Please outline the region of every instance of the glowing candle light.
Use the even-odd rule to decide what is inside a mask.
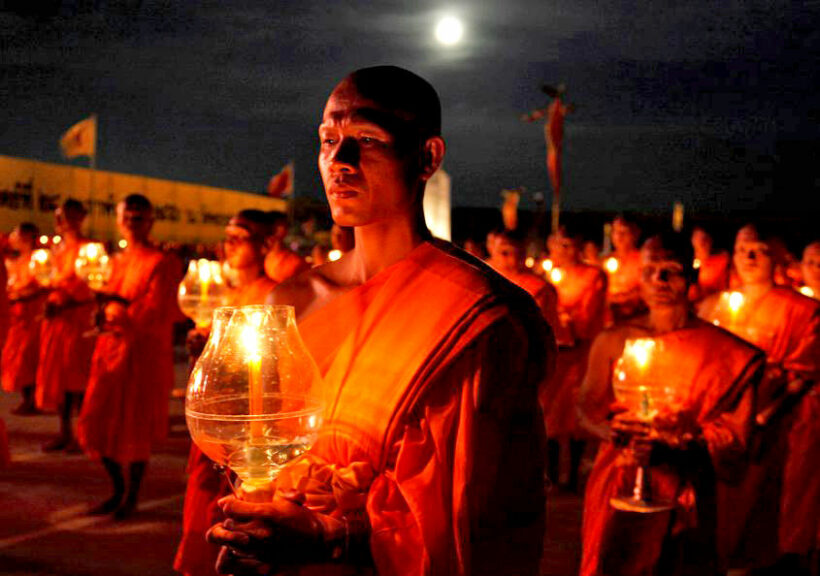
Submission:
[[[127,240],[123,239],[122,239],[118,241],[118,247],[123,250],[127,248],[128,244]]]
[[[336,261],[340,259],[342,255],[341,251],[337,249],[333,249],[328,253],[328,257],[329,261]]]
[[[609,257],[605,262],[604,266],[608,272],[613,273],[617,272],[619,268],[619,261],[614,257]]]
[[[52,243],[55,245],[59,244],[62,240],[62,239],[60,235],[56,235],[52,237]]]
[[[806,296],[813,298],[815,295],[815,293],[813,289],[807,286],[804,286],[799,289],[800,293]]]
[[[200,298],[204,303],[208,298],[208,291],[211,278],[211,269],[209,261],[206,259],[199,259],[197,263],[197,267],[201,289]]]
[[[740,310],[742,309],[745,299],[742,293],[738,292],[731,292],[728,296],[728,302],[730,313],[731,319],[731,323],[733,326],[736,324]]]
[[[251,416],[264,414],[264,398],[261,377],[261,355],[259,349],[259,334],[254,321],[261,319],[253,317],[258,314],[257,312],[243,329],[241,333],[242,344],[245,349],[248,365],[249,389],[249,412]],[[252,420],[250,424],[250,434],[252,439],[257,439],[263,437],[262,421]]]
[[[40,244],[45,245],[47,245],[49,241],[49,237],[46,235],[41,235],[39,239]]]
[[[700,259],[696,258],[693,261],[693,268],[697,270],[698,269],[701,267],[701,263]]]
[[[534,267],[535,263],[535,259],[532,257],[527,257],[525,261],[525,266],[530,269]]]
[[[553,269],[554,265],[551,259],[544,259],[541,264],[541,266],[544,271],[545,272],[549,273]]]
[[[555,284],[559,284],[564,278],[564,272],[559,268],[553,268],[550,272],[550,280]]]

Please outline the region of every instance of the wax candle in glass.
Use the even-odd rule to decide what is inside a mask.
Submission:
[[[222,267],[219,262],[204,259],[190,261],[186,275],[178,287],[178,302],[183,313],[194,321],[197,327],[203,328],[209,325],[215,309],[223,305],[226,291],[226,286],[222,273]]]
[[[29,270],[40,286],[48,287],[54,279],[55,270],[54,259],[52,253],[49,249],[41,248],[33,251],[30,258],[29,265]]]
[[[253,493],[265,493],[284,465],[305,453],[315,441],[322,423],[323,403],[320,396],[321,377],[297,330],[293,308],[288,306],[219,307],[215,312],[209,339],[190,376],[186,397],[186,419],[193,440],[205,454],[216,463],[232,470],[240,480],[243,498]]]
[[[90,242],[80,246],[75,263],[75,273],[82,280],[94,291],[101,291],[110,278],[111,270],[110,260],[106,250],[103,244],[98,242]]]

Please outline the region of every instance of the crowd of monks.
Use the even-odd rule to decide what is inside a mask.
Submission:
[[[313,267],[285,246],[286,216],[245,209],[234,215],[224,230],[223,258],[234,274],[225,305],[284,304],[294,306],[300,331],[323,376],[324,396],[335,400],[325,408],[324,427],[314,448],[282,471],[271,502],[249,502],[233,497],[230,482],[195,445],[191,445],[181,540],[173,568],[185,575],[292,573],[317,574],[537,574],[543,545],[547,485],[584,494],[582,576],[674,574],[808,574],[820,540],[820,302],[820,241],[806,246],[801,263],[787,259],[783,242],[753,224],[738,230],[732,253],[715,252],[708,232],[644,234],[624,215],[611,222],[611,253],[601,254],[574,229],[563,225],[538,246],[516,231],[501,228],[487,235],[486,253],[476,257],[429,236],[421,214],[423,187],[444,158],[439,99],[428,82],[398,67],[357,70],[334,88],[321,119],[319,164],[343,257]],[[181,259],[152,242],[153,207],[145,197],[134,193],[117,204],[117,225],[127,247],[114,255],[105,288],[93,290],[76,275],[74,262],[85,243],[83,203],[68,199],[55,212],[54,274],[44,286],[28,266],[40,235],[34,224],[19,224],[8,237],[0,306],[3,390],[22,395],[15,415],[58,414],[61,434],[42,449],[85,453],[100,463],[111,481],[112,495],[88,512],[123,520],[134,514],[152,447],[166,435],[173,374],[173,324],[183,321],[176,295],[185,267]],[[652,339],[654,369],[674,399],[659,407],[653,419],[640,418],[617,397],[613,387],[628,341]],[[637,475],[643,478],[647,497],[672,504],[640,511],[617,509],[611,502],[635,489]],[[202,351],[210,329],[200,326],[189,331],[186,343],[191,363]]]

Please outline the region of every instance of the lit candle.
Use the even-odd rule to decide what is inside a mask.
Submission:
[[[197,263],[199,277],[201,289],[200,298],[203,303],[208,300],[208,291],[211,278],[211,270],[209,261],[205,259],[199,259]]]
[[[525,266],[530,269],[534,267],[535,263],[535,259],[532,257],[527,257],[525,261]]]
[[[259,336],[256,326],[260,323],[252,321],[261,319],[255,317],[246,325],[241,334],[242,343],[246,352],[248,363],[249,391],[249,412],[250,416],[264,414],[264,398],[261,377],[261,355],[259,349]],[[250,424],[250,434],[252,439],[257,439],[263,437],[262,421],[252,420]]]
[[[696,257],[693,261],[693,269],[697,270],[698,269],[701,267],[701,260],[697,258]]]
[[[550,272],[550,278],[553,284],[559,284],[563,280],[564,276],[564,272],[559,268],[553,268]]]
[[[730,312],[731,324],[733,328],[737,321],[740,311],[743,306],[745,300],[743,294],[739,292],[730,292],[728,298],[728,303]]]
[[[328,258],[331,262],[339,260],[341,258],[342,254],[341,250],[336,249],[332,249],[328,254]]]
[[[648,387],[644,384],[645,376],[651,362],[651,358],[655,348],[656,342],[650,338],[640,338],[627,342],[624,351],[624,356],[628,358],[637,369],[638,380],[639,404],[637,407],[639,417],[646,419],[650,417],[651,413],[651,401]]]
[[[614,257],[609,257],[605,262],[605,266],[606,270],[610,273],[616,273],[619,268],[619,261]]]
[[[800,293],[806,296],[813,298],[815,294],[813,289],[807,286],[804,286],[799,289]]]
[[[552,270],[554,265],[551,259],[547,258],[542,261],[541,265],[543,270],[548,273]]]

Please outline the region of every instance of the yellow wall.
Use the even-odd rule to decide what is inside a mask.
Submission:
[[[86,227],[89,236],[100,240],[118,239],[115,220],[115,206],[119,200],[131,193],[141,193],[151,200],[155,210],[154,239],[169,241],[213,243],[221,239],[227,219],[239,210],[250,208],[285,211],[285,201],[255,194],[194,184],[98,170],[93,173],[93,195],[90,169],[15,158],[0,155],[0,232],[8,232],[17,224],[24,221],[35,222],[45,234],[53,232],[53,210],[68,196],[83,202],[89,210]]]

